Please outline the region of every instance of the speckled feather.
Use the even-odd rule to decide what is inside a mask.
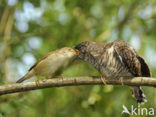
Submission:
[[[115,50],[119,56],[121,56],[123,62],[125,66],[129,71],[130,72],[131,72],[133,76],[140,76],[149,77],[151,76],[150,71],[147,64],[145,62],[143,58],[139,56],[135,50],[136,49],[134,49],[128,45],[129,44],[125,42],[120,40],[115,41],[113,42],[115,47]]]
[[[150,77],[150,71],[147,64],[145,62],[143,58],[139,56],[135,50],[127,43],[123,41],[119,40],[117,40],[115,41],[110,43],[104,44],[106,43],[87,42],[83,42],[79,44],[75,47],[78,51],[79,49],[79,54],[78,59],[85,61],[92,65],[94,67],[100,72],[101,72],[104,77],[109,78],[118,78],[122,77],[127,78],[135,77],[139,76]],[[131,87],[131,89],[134,95],[137,100],[137,102],[141,103],[145,101],[145,97],[140,87]]]

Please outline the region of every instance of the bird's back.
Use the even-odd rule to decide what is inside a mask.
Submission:
[[[114,78],[127,77],[131,77],[133,76],[129,71],[128,69],[124,64],[122,60],[121,56],[119,56],[117,52],[115,50],[115,45],[113,41],[112,43],[110,43],[106,44],[105,49],[104,47],[103,54],[102,53],[101,57],[99,57],[98,62],[100,67],[98,69],[102,74],[104,76],[107,78]]]
[[[106,44],[104,51],[101,57],[101,59],[99,59],[99,63],[101,67],[99,69],[103,76],[110,78],[129,77],[138,76],[142,76],[149,77],[150,76],[150,72],[148,67],[146,63],[143,58],[141,58],[133,48],[127,43],[123,41],[119,40],[118,40],[111,43]]]
[[[102,75],[108,78],[130,77],[139,76],[150,76],[150,72],[148,67],[146,63],[143,58],[140,57],[135,50],[129,44],[125,42],[120,40],[116,40],[116,41],[110,43],[104,44],[106,43],[87,42],[83,42],[76,46],[76,49],[80,50],[79,59],[87,62],[90,64],[100,72],[102,73]]]

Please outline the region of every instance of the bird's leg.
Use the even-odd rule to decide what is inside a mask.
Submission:
[[[63,81],[63,76],[57,76],[58,78],[59,79]]]
[[[35,78],[35,82],[37,86],[39,86],[39,82],[43,77],[44,76],[39,76]]]
[[[99,78],[102,80],[103,84],[107,85],[105,84],[107,84],[106,81],[105,77],[103,75]]]
[[[49,75],[45,78],[47,79],[51,79],[52,77],[52,75]]]
[[[120,79],[119,77],[119,82],[120,82],[122,86],[124,86],[123,79],[123,77],[121,77]]]
[[[37,78],[35,78],[35,82],[38,87],[39,85],[39,79]]]

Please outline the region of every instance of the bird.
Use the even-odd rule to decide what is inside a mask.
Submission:
[[[58,50],[50,52],[38,60],[28,71],[23,77],[19,79],[16,83],[20,83],[32,77],[33,76],[44,76],[49,77],[57,71],[59,67],[60,67],[67,61],[77,55],[77,53],[74,48],[69,47],[66,47],[62,48]]]
[[[151,77],[151,74],[149,68],[144,59],[140,56],[139,55],[133,47],[132,47],[126,42],[122,40],[115,40],[115,41],[107,43],[103,43],[99,42],[99,43],[91,41],[88,41],[82,42],[74,47],[75,49],[79,51],[79,54],[76,59],[84,61],[90,64],[91,65],[101,73],[103,78],[110,79],[130,78],[137,77]],[[132,92],[133,98],[134,96],[138,104],[142,104],[147,101],[144,93],[140,86],[130,86],[130,88]]]

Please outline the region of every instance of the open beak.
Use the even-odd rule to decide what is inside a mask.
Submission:
[[[78,54],[79,56],[79,50],[75,49],[76,46],[72,46],[71,49],[72,47],[75,51],[77,56]]]
[[[78,54],[79,56],[79,51],[77,50],[75,50],[77,56]]]

